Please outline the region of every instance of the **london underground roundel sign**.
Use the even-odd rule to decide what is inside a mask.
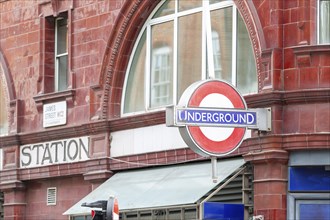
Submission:
[[[178,109],[174,115],[178,122],[182,121],[187,125],[183,126],[179,126],[179,130],[182,137],[189,147],[193,149],[197,153],[205,156],[223,156],[228,154],[237,149],[243,140],[247,128],[246,125],[255,123],[257,117],[252,113],[244,112],[247,108],[245,101],[238,91],[231,85],[223,81],[217,80],[203,80],[195,83],[188,87],[183,94],[178,104],[182,109]],[[197,126],[205,124],[208,126]]]

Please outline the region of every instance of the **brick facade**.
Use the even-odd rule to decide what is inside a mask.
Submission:
[[[3,152],[3,169],[0,174],[0,188],[4,195],[4,219],[68,219],[61,214],[106,179],[110,177],[115,171],[141,167],[141,165],[128,164],[121,161],[138,162],[142,164],[169,164],[200,158],[191,149],[182,149],[120,157],[116,160],[110,159],[111,132],[165,123],[165,111],[120,118],[120,107],[124,80],[129,58],[141,27],[159,1],[149,0],[76,0],[58,1],[54,0],[32,1],[0,0],[0,66],[3,74],[0,78],[6,81],[7,88],[9,133],[5,136],[0,136],[0,147]],[[264,215],[267,220],[285,219],[287,208],[288,163],[290,151],[330,149],[330,45],[317,45],[316,28],[317,0],[256,0],[250,1],[236,0],[234,1],[246,24],[253,48],[257,67],[259,93],[245,96],[248,106],[252,108],[272,107],[272,133],[252,133],[252,137],[244,141],[241,147],[229,156],[242,156],[254,166],[254,215]],[[21,169],[19,164],[20,146],[54,140],[83,136],[90,136],[91,157],[89,161],[25,169]],[[47,31],[47,17],[54,17],[63,12],[68,13],[69,29],[69,65],[70,69],[68,90],[55,93],[49,91],[50,69],[47,65],[52,58],[48,53],[47,42],[52,40]],[[59,127],[43,128],[42,108],[44,104],[65,99],[68,105],[67,124]],[[57,187],[60,199],[55,207],[50,207],[45,205],[47,187]]]

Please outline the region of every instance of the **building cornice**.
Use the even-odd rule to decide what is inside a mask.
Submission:
[[[1,147],[6,146],[21,145],[59,139],[59,137],[66,138],[82,136],[107,132],[111,132],[136,128],[161,124],[165,124],[165,110],[156,112],[148,113],[125,117],[106,120],[102,120],[92,121],[88,123],[77,125],[78,126],[48,128],[41,131],[37,131],[29,133],[19,133],[0,137]],[[249,108],[255,108],[270,107],[273,105],[279,105],[302,104],[321,102],[330,102],[330,88],[322,88],[320,89],[297,90],[291,91],[275,91],[244,96],[245,99]]]
[[[290,104],[303,104],[319,102],[330,102],[330,88],[319,88],[317,89],[296,90],[288,91],[276,91],[264,93],[259,93],[257,94],[244,96],[245,99],[249,108],[266,107],[277,104],[289,105]]]
[[[101,120],[99,121],[83,124],[77,126],[63,127],[56,127],[39,131],[28,133],[22,133],[6,136],[0,137],[0,143],[1,143],[0,147],[16,145],[26,145],[24,144],[43,142],[45,141],[62,139],[67,138],[83,136],[101,133],[109,131],[109,125],[108,121]]]
[[[166,151],[145,153],[137,155],[131,155],[113,158],[109,157],[96,158],[88,161],[73,163],[58,164],[27,169],[7,169],[3,170],[0,179],[16,180],[18,175],[20,180],[26,180],[47,178],[63,176],[79,175],[84,174],[86,179],[105,178],[114,171],[160,165],[165,165],[175,163],[183,163],[204,160],[208,160],[209,158],[200,156],[187,147],[182,149],[170,150]],[[243,156],[248,161],[257,161],[279,159],[287,159],[287,152],[299,150],[319,150],[330,149],[330,132],[328,133],[300,134],[272,135],[259,135],[261,136],[246,139],[236,151],[225,157]],[[0,188],[6,188],[7,183],[2,181]]]

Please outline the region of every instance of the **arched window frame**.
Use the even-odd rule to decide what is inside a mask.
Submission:
[[[202,1],[203,6],[179,12],[178,13],[176,5],[175,13],[157,18],[153,18],[159,8],[161,8],[165,0],[156,7],[147,20],[140,32],[133,49],[132,55],[129,61],[128,67],[126,72],[122,96],[121,113],[122,116],[127,116],[162,110],[164,110],[166,106],[153,108],[150,104],[150,87],[151,51],[151,42],[150,38],[152,26],[167,21],[173,21],[174,25],[174,39],[173,46],[174,44],[173,52],[178,50],[177,40],[178,30],[178,17],[198,12],[202,12],[203,16],[203,24],[209,24],[207,25],[203,25],[202,30],[202,64],[201,79],[211,78],[215,78],[212,34],[213,30],[211,28],[210,11],[223,8],[232,8],[232,24],[233,28],[232,39],[232,53],[231,74],[231,83],[236,86],[237,77],[236,79],[237,60],[236,53],[237,37],[233,37],[237,35],[237,21],[238,11],[232,0],[215,0],[216,3],[210,4],[206,1]],[[147,37],[146,44],[145,75],[144,80],[145,80],[143,88],[144,90],[144,109],[140,111],[128,112],[124,112],[126,91],[127,87],[127,83],[135,52],[139,44],[140,40],[145,33]],[[178,66],[177,52],[174,52],[173,57],[173,101],[167,105],[171,105],[177,103],[179,98],[177,96],[178,91],[177,86],[177,64]],[[251,93],[257,93],[257,87],[255,90]],[[178,4],[176,0],[174,4]],[[211,59],[206,59],[207,56]]]

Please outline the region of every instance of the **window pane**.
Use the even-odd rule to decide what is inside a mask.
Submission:
[[[319,20],[319,42],[324,44],[325,43],[330,43],[330,1],[328,0],[320,0],[320,6],[319,13],[320,11]]]
[[[179,11],[182,11],[191,9],[199,7],[203,6],[202,5],[202,0],[179,0],[178,5],[179,3]]]
[[[153,17],[154,18],[155,18],[167,15],[172,14],[175,12],[175,1],[173,0],[168,0],[170,1],[166,1],[158,10]]]
[[[221,59],[221,55],[220,40],[218,32],[213,30],[212,33],[212,44],[213,52],[214,70],[215,76],[216,78],[220,78],[223,74],[222,73]]]
[[[67,55],[65,55],[57,58],[58,72],[58,91],[62,91],[67,89]]]
[[[135,52],[133,60],[131,66],[126,87],[125,96],[124,101],[125,99],[124,108],[124,113],[136,112],[144,110],[145,103],[144,99],[145,95],[145,89],[144,82],[145,84],[145,79],[146,47],[146,30],[142,36]]]
[[[330,215],[330,197],[322,199],[306,199],[308,198],[302,199],[297,199],[295,202],[295,210],[297,219],[302,220],[311,220],[309,219],[318,220],[328,220]],[[308,193],[305,194],[308,195]],[[325,195],[327,194],[326,192]],[[323,194],[318,194],[321,195]]]
[[[5,88],[0,78],[0,136],[8,133],[8,120],[7,109],[6,107],[7,105],[5,97]],[[1,65],[0,67],[0,75],[1,73]]]
[[[249,38],[247,30],[243,21],[240,15],[238,13],[237,26],[237,87],[242,94],[254,93],[257,92],[257,78],[255,61],[250,39]]]
[[[178,100],[186,88],[191,84],[201,79],[202,73],[202,13],[196,13],[186,16],[180,17],[178,23],[178,88]]]
[[[57,19],[57,40],[56,44],[57,48],[57,54],[55,55],[66,53],[67,51],[67,19]]]
[[[232,23],[232,7],[211,11],[211,26],[213,34],[212,38],[213,42],[213,48],[218,46],[218,50],[213,51],[214,55],[214,59],[215,69],[215,76],[216,78],[225,80],[232,83],[232,28],[233,30]],[[221,67],[221,72],[220,70]]]
[[[223,1],[227,1],[225,0],[210,0],[210,4],[218,3]]]
[[[173,22],[172,21],[152,26],[151,35],[152,39],[151,52],[151,58],[150,99],[150,106],[151,108],[163,106],[173,103],[173,80],[172,78],[173,72]]]

